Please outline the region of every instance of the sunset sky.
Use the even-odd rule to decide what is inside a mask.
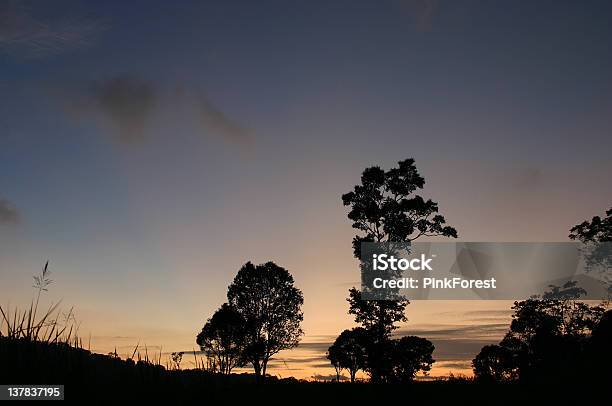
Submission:
[[[347,290],[359,282],[359,271],[350,246],[354,232],[339,197],[359,182],[361,171],[370,164],[390,168],[402,159],[412,157],[427,183],[423,195],[439,202],[440,211],[457,230],[461,241],[566,241],[570,226],[607,210],[612,202],[612,24],[611,1],[484,2],[419,0],[359,1],[270,1],[166,2],[161,1],[101,2],[66,1],[40,2],[0,0],[0,304],[29,304],[32,278],[49,259],[54,283],[44,297],[45,303],[62,298],[65,307],[75,306],[84,339],[90,335],[94,351],[127,353],[139,342],[158,352],[191,350],[203,323],[225,299],[227,287],[242,264],[272,260],[290,271],[304,294],[304,346],[279,356],[271,372],[283,376],[329,375],[333,371],[323,356],[328,345],[344,329],[355,325],[347,313]],[[408,323],[398,331],[430,338],[436,345],[434,375],[469,371],[469,362],[484,344],[497,342],[507,329],[510,303],[486,301],[419,301],[407,306]]]

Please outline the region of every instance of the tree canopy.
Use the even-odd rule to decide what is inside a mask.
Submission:
[[[298,344],[303,332],[300,325],[304,317],[301,308],[303,301],[302,291],[295,287],[293,278],[287,270],[271,262],[255,266],[249,261],[239,271],[228,289],[227,297],[229,303],[241,316],[244,320],[245,336],[244,359],[252,364],[257,378],[265,377],[268,362],[272,356],[282,350],[293,348]]]
[[[573,282],[569,282],[560,287],[554,285],[543,296],[515,302],[512,308],[514,312],[509,330],[498,346],[485,346],[472,362],[473,369],[476,377],[480,379],[497,381],[515,379],[528,382],[552,380],[577,380],[589,350],[591,334],[601,321],[605,309],[600,306],[591,306],[578,300],[584,292]]]
[[[431,366],[435,362],[432,356],[435,347],[430,341],[424,338],[415,336],[405,336],[392,341],[391,355],[392,373],[392,380],[399,382],[408,382],[412,381],[418,372],[422,371],[426,373],[431,370]]]
[[[487,345],[482,348],[480,352],[472,361],[472,367],[476,378],[481,381],[494,382],[510,381],[517,378],[515,364],[513,358],[514,355],[510,349],[506,347],[498,345]]]
[[[438,236],[457,237],[457,232],[452,226],[447,226],[445,218],[438,213],[438,204],[430,199],[426,200],[415,192],[424,187],[425,181],[416,168],[414,159],[406,159],[398,162],[398,167],[385,171],[377,166],[366,168],[362,173],[360,185],[356,185],[352,191],[342,195],[343,204],[350,207],[348,217],[352,222],[352,227],[360,231],[362,235],[356,235],[353,240],[353,245],[355,257],[360,258],[360,243],[365,242],[409,242],[423,236]]]
[[[608,301],[612,296],[612,275],[610,271],[612,268],[612,207],[606,213],[606,217],[595,216],[589,221],[585,221],[573,227],[570,231],[569,238],[575,240],[581,241],[584,245],[581,250],[586,263],[586,271],[598,271],[603,282],[607,284],[608,294]]]
[[[233,368],[239,366],[243,366],[245,362],[244,356],[245,342],[245,321],[241,314],[228,304],[224,303],[206,323],[203,328],[196,338],[196,342],[209,359],[213,360],[214,364],[213,368],[224,374],[230,374]]]
[[[333,344],[329,347],[327,357],[335,368],[337,376],[337,380],[339,380],[342,369],[348,369],[351,382],[355,382],[356,373],[360,370],[365,370],[367,367],[367,351],[370,344],[367,331],[363,328],[358,327],[350,330],[345,330],[338,336]]]
[[[606,217],[602,218],[599,216],[595,216],[589,221],[585,221],[571,228],[569,238],[581,241],[584,243],[593,242],[612,242],[612,207],[606,211]]]

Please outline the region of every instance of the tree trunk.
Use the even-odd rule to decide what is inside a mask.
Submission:
[[[267,366],[268,359],[264,359],[262,362],[263,366],[262,371],[262,382],[265,381]]]
[[[255,373],[255,377],[256,383],[260,383],[261,379],[261,367],[259,363],[259,361],[255,362],[253,362],[254,371]]]

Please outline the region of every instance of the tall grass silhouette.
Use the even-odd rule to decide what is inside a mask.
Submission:
[[[22,309],[16,306],[12,310],[9,305],[5,308],[0,304],[0,337],[6,337],[10,339],[20,339],[34,342],[55,343],[62,343],[81,348],[82,343],[78,336],[78,324],[72,307],[65,313],[60,309],[61,300],[50,304],[46,311],[39,313],[39,307],[41,294],[48,291],[48,287],[54,282],[50,277],[49,262],[47,261],[39,275],[33,276],[35,293],[28,308]]]

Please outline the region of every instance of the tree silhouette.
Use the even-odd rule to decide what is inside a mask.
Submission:
[[[369,344],[369,336],[366,330],[360,327],[349,330],[344,330],[336,339],[332,346],[329,347],[327,357],[330,360],[336,371],[338,382],[343,368],[349,371],[351,382],[355,382],[356,373],[360,370],[365,370],[366,366],[367,349]]]
[[[393,348],[390,337],[392,331],[398,327],[394,323],[407,321],[404,311],[408,301],[404,300],[388,300],[370,301],[362,299],[362,294],[357,288],[351,288],[349,292],[349,314],[354,315],[356,322],[361,324],[369,337],[368,340],[366,362],[365,368],[374,382],[382,382],[390,380],[393,370],[392,359],[390,355]]]
[[[606,217],[595,216],[589,221],[584,221],[571,229],[569,237],[574,240],[579,240],[584,244],[583,253],[586,260],[588,271],[598,269],[603,280],[607,284],[608,296],[604,301],[604,305],[609,306],[612,295],[612,277],[609,272],[612,267],[612,207],[606,211]],[[593,327],[588,358],[591,362],[593,376],[603,382],[610,379],[611,372],[609,366],[612,362],[612,310],[604,313],[599,322]]]
[[[328,348],[327,354],[327,358],[331,363],[336,373],[336,382],[339,382],[341,377],[341,373],[344,368],[342,366],[340,360],[341,355],[340,352],[340,348],[334,344]]]
[[[229,375],[234,367],[243,366],[245,362],[243,353],[245,348],[245,321],[241,314],[234,309],[228,303],[223,304],[205,324],[201,332],[197,335],[196,342],[207,357],[213,361],[213,366],[223,374]]]
[[[282,350],[296,347],[303,332],[299,325],[303,319],[301,308],[303,301],[303,296],[301,291],[295,287],[293,278],[287,270],[271,262],[255,266],[249,261],[241,268],[228,289],[227,297],[229,303],[244,319],[245,336],[244,359],[253,365],[257,381],[265,376],[268,362],[272,356]]]
[[[609,310],[604,313],[599,322],[593,329],[592,334],[592,340],[597,347],[608,347],[608,353],[610,350],[610,346],[612,342],[612,310]]]
[[[179,370],[180,370],[180,364],[181,364],[184,353],[185,352],[172,352],[171,354],[171,358],[173,365],[174,369]]]
[[[418,189],[422,189],[425,183],[424,179],[418,172],[412,158],[398,162],[398,167],[385,171],[376,166],[364,169],[361,179],[361,185],[356,185],[353,191],[342,195],[343,204],[351,207],[347,217],[353,222],[352,226],[364,234],[354,236],[353,243],[355,257],[360,258],[360,246],[362,242],[406,242],[413,241],[422,236],[440,236],[457,237],[457,231],[452,227],[445,225],[446,221],[443,216],[438,214],[438,204],[429,199],[425,201],[421,196],[414,194]]]
[[[583,250],[583,255],[586,261],[586,271],[598,270],[603,282],[607,284],[608,296],[608,302],[612,296],[612,276],[610,270],[612,267],[612,207],[606,213],[606,217],[602,219],[600,216],[594,216],[590,221],[585,221],[573,227],[570,231],[569,238],[574,240],[578,240],[584,244]]]
[[[593,329],[591,338],[588,358],[592,367],[592,374],[597,380],[609,384],[612,373],[610,366],[612,363],[612,310],[608,310],[604,314],[599,322]]]
[[[419,371],[427,372],[431,370],[431,366],[435,362],[432,356],[435,347],[430,341],[424,338],[413,336],[405,336],[392,341],[392,348],[390,356],[392,363],[393,380],[397,382],[411,382]]]
[[[352,222],[352,227],[362,232],[353,238],[353,251],[356,258],[361,258],[361,244],[369,242],[382,243],[409,243],[423,236],[436,236],[457,237],[457,231],[452,227],[446,225],[445,217],[438,214],[438,204],[430,200],[426,200],[414,192],[424,187],[425,181],[418,171],[412,158],[398,162],[398,167],[385,171],[377,166],[366,168],[361,175],[361,184],[354,187],[353,191],[342,195],[343,204],[350,207],[348,217]],[[391,331],[397,327],[393,323],[407,321],[404,314],[408,301],[399,297],[395,300],[363,301],[359,290],[352,288],[348,299],[350,306],[349,313],[355,316],[355,320],[367,329],[372,339],[369,357],[369,371],[373,381],[384,381],[391,372],[392,367],[389,363],[389,358],[385,356]]]
[[[580,373],[588,367],[594,375],[610,378],[610,371],[604,365],[608,365],[612,360],[612,351],[609,343],[612,338],[612,313],[601,306],[591,306],[579,300],[588,292],[577,285],[577,281],[569,281],[561,286],[549,285],[550,289],[541,296],[536,296],[527,300],[514,302],[512,320],[509,331],[498,346],[485,346],[472,362],[473,369],[477,378],[495,381],[514,379],[528,382],[553,380],[560,381],[578,381],[585,378]],[[607,270],[610,266],[610,244],[604,244],[612,241],[612,208],[606,212],[607,217],[603,219],[596,215],[591,221],[585,221],[573,227],[570,231],[570,238],[592,246],[586,252],[587,263],[596,261]]]
[[[508,348],[497,345],[487,345],[482,348],[480,352],[472,361],[472,365],[475,377],[477,380],[485,382],[498,382],[512,380],[517,377],[517,372],[514,366],[513,353]]]
[[[472,362],[475,376],[497,381],[517,378],[525,382],[543,381],[552,379],[569,381],[577,378],[583,364],[591,333],[601,320],[604,310],[601,306],[591,306],[578,300],[585,292],[577,287],[575,282],[569,282],[561,287],[553,286],[543,296],[515,302],[512,308],[514,312],[509,331],[500,343],[498,348],[484,347]]]
[[[591,221],[585,221],[573,227],[570,231],[569,238],[576,240],[576,239],[584,243],[593,242],[612,242],[612,207],[606,211],[606,217],[602,219],[600,216],[594,216]]]
[[[394,323],[407,321],[404,311],[408,301],[380,300],[382,301],[366,300],[362,300],[362,293],[356,288],[349,289],[349,298],[346,299],[349,303],[349,314],[353,315],[356,322],[360,324],[372,335],[379,340],[383,340],[388,339],[392,331],[398,327]]]

